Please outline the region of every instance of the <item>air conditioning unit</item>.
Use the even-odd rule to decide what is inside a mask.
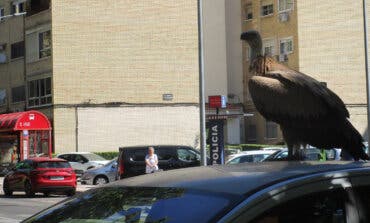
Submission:
[[[280,54],[279,57],[279,62],[287,62],[288,60],[288,55],[286,54]]]
[[[289,19],[289,14],[286,12],[281,13],[279,14],[279,18],[280,22],[287,22]]]

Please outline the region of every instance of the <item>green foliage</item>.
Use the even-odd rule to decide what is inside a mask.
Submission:
[[[116,157],[118,157],[119,153],[118,151],[112,151],[110,152],[93,152],[96,154],[103,157],[104,158],[108,160],[110,160]]]

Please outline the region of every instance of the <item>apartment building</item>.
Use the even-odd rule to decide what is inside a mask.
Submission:
[[[350,113],[351,121],[361,134],[367,136],[366,80],[365,67],[362,1],[322,1],[316,0],[308,1],[286,0],[241,0],[242,12],[242,31],[255,30],[259,32],[263,40],[263,53],[273,56],[279,61],[294,69],[309,75],[324,83],[342,98]],[[247,84],[249,78],[250,50],[249,45],[243,42],[243,74],[246,81],[244,82],[246,91],[245,103],[248,111],[255,114],[246,125],[247,138],[248,142],[273,143],[281,141],[282,137],[278,127],[275,123],[268,122],[258,114],[254,107],[248,91]]]
[[[9,0],[0,1],[0,78],[0,113],[11,112],[25,109],[25,85],[24,74],[25,70],[24,55],[24,14],[23,16],[24,9],[24,5],[20,3],[10,1]],[[4,16],[10,14],[13,16]]]
[[[240,40],[241,26],[240,22],[241,14],[241,10],[240,1],[230,0],[205,0],[203,3],[203,24],[204,46],[204,71],[205,81],[206,111],[207,121],[215,119],[222,119],[224,123],[224,142],[228,144],[237,144],[245,142],[245,136],[244,125],[246,118],[244,115],[246,113],[243,101],[244,96],[243,83],[243,76],[242,43]],[[227,97],[227,107],[220,109],[218,116],[216,109],[208,107],[208,97],[214,95],[223,95]]]
[[[197,1],[126,1],[85,1],[15,0],[0,0],[0,12],[4,20],[0,22],[0,112],[5,113],[17,111],[36,109],[46,114],[52,122],[54,138],[54,149],[56,153],[70,151],[115,151],[120,146],[143,144],[181,144],[197,147],[199,143],[199,86]]]

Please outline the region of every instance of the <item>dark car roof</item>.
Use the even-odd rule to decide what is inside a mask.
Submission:
[[[183,147],[192,148],[191,146],[181,145],[140,145],[136,146],[124,146],[119,148],[120,150],[125,149],[132,149],[141,148],[139,149],[151,147],[158,148],[170,148]]]
[[[198,167],[159,172],[152,174],[129,178],[124,179],[111,184],[110,186],[125,186],[148,187],[177,187],[227,193],[238,194],[243,195],[288,179],[319,173],[323,173],[344,170],[366,168],[370,168],[370,163],[362,162],[353,162],[333,161],[324,163],[322,162],[286,162],[283,161],[279,162],[243,163],[244,164],[233,165]]]

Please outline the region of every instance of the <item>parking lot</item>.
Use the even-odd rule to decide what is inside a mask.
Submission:
[[[13,197],[5,197],[2,188],[4,178],[0,176],[0,223],[10,223],[19,222],[36,213],[54,204],[67,198],[69,198],[63,195],[52,195],[48,197],[43,196],[43,194],[36,194],[35,197],[31,198],[26,197],[24,193],[20,192],[14,192]],[[94,187],[94,186],[81,185],[79,182],[77,188],[77,193],[80,193]]]

